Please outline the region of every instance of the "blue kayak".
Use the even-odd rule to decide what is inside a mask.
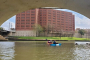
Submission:
[[[61,43],[57,44],[50,44],[50,46],[61,46]]]

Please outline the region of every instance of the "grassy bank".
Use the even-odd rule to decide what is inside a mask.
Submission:
[[[35,40],[33,39],[38,40],[47,40],[45,39],[50,40],[90,40],[90,39],[82,38],[70,37],[60,37],[62,38],[58,37],[20,37],[17,39],[30,39]]]

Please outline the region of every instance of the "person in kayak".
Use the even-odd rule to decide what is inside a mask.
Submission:
[[[52,41],[49,40],[47,43],[48,44],[52,44]]]
[[[52,41],[48,41],[48,43],[52,43]]]
[[[53,42],[53,44],[57,44],[59,43],[56,43],[55,39]]]

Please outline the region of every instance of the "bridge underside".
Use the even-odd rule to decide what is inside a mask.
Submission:
[[[3,23],[8,19],[13,16],[21,12],[32,9],[36,8],[45,7],[56,7],[65,9],[69,9],[75,11],[84,15],[88,17],[89,19],[90,17],[90,13],[89,15],[90,11],[90,0],[0,0],[0,25]]]

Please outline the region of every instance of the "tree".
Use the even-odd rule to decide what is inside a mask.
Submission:
[[[0,27],[0,31],[4,30],[2,29],[4,28]]]
[[[40,36],[40,32],[44,31],[42,30],[44,29],[40,26],[42,25],[36,24],[35,23],[34,30],[36,30],[36,36]]]
[[[81,29],[77,32],[81,35],[82,38],[82,34],[83,36],[85,34],[85,30]]]
[[[44,36],[45,36],[46,29],[45,25],[43,28]]]
[[[1,31],[5,30],[1,27],[0,26],[0,36],[2,34]]]
[[[47,29],[47,35],[51,33],[51,37],[52,35],[52,25],[48,23],[47,26],[46,31]]]

